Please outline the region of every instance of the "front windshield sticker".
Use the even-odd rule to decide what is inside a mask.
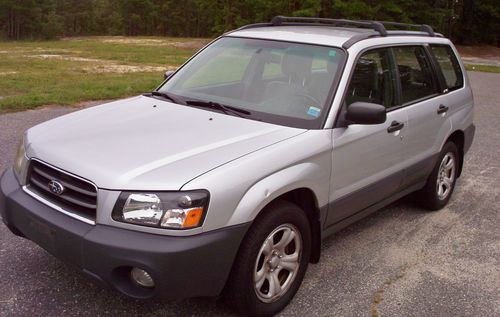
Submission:
[[[319,117],[321,111],[322,110],[316,107],[310,106],[307,112],[308,115],[316,118]]]

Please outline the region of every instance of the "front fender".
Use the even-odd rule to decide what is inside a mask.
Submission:
[[[262,210],[271,202],[285,193],[301,188],[310,189],[313,193],[315,197],[315,203],[318,208],[327,204],[328,200],[328,187],[320,175],[325,174],[323,168],[316,163],[306,162],[286,168],[267,177],[261,180],[248,189],[240,201],[229,221],[228,225],[233,225],[253,221]]]
[[[288,191],[300,188],[308,188],[315,194],[318,206],[321,207],[327,204],[329,192],[330,174],[332,167],[332,153],[331,130],[311,130],[304,133],[249,154],[227,163],[200,176],[183,186],[182,190],[199,189],[203,188],[210,192],[210,201],[205,221],[202,228],[204,232],[230,226],[253,221],[260,211],[270,202]]]

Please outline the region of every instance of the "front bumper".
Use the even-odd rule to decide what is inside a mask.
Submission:
[[[193,236],[181,237],[163,236],[133,231],[102,225],[90,225],[67,216],[37,201],[24,192],[11,169],[5,172],[0,181],[0,215],[7,227],[14,233],[25,237],[36,243],[55,256],[80,268],[83,272],[106,285],[113,287],[129,296],[137,298],[146,298],[155,296],[173,299],[202,296],[216,296],[222,291],[228,276],[241,241],[250,224],[230,227]],[[139,287],[130,281],[129,274],[132,267],[138,267],[147,271],[155,280],[155,287],[151,289]]]

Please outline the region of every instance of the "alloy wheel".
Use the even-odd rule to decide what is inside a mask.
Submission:
[[[280,298],[287,292],[294,280],[299,270],[302,253],[302,238],[298,229],[293,224],[283,224],[272,231],[264,241],[256,260],[254,272],[254,288],[257,296],[262,302],[269,303],[276,301]]]
[[[437,177],[436,189],[438,198],[441,200],[445,200],[452,190],[455,178],[456,168],[455,160],[454,155],[449,151],[443,158],[440,165]]]

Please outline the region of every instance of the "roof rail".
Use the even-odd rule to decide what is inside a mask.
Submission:
[[[346,50],[357,42],[371,38],[382,36],[382,37],[391,36],[418,36],[443,37],[442,34],[434,32],[431,26],[424,24],[410,24],[394,22],[384,21],[358,20],[335,19],[307,17],[295,17],[275,16],[269,23],[256,23],[243,26],[236,30],[229,32],[230,33],[241,30],[254,28],[278,26],[323,26],[346,27],[357,27],[371,29],[376,32],[367,32],[358,34],[349,39],[342,45]],[[399,28],[395,28],[393,27],[413,28],[420,29],[417,31],[406,30]],[[390,31],[386,29],[386,26],[391,27]]]
[[[340,27],[347,27],[352,26],[357,27],[368,28],[372,29],[377,32],[382,36],[387,36],[387,32],[383,24],[377,21],[361,21],[342,19],[317,18],[309,17],[295,17],[275,16],[271,21],[270,26],[279,26],[285,24],[285,23],[289,25],[295,23],[301,24],[318,25],[326,25],[324,24]]]
[[[401,29],[390,30],[392,31],[401,31],[388,33],[386,26],[393,27],[413,28],[417,28],[431,37],[440,36],[434,32],[431,26],[424,24],[408,24],[404,23],[383,21],[361,20],[336,19],[307,17],[297,17],[275,16],[270,23],[257,23],[244,26],[238,29],[239,30],[262,27],[289,25],[308,25],[312,26],[325,25],[329,25],[337,27],[358,27],[371,29],[377,32],[379,36],[398,35],[405,35]],[[376,36],[376,34],[362,35],[363,38]]]
[[[421,29],[419,30],[428,34],[428,35],[432,37],[437,36],[431,26],[424,24],[411,24],[395,22],[385,21],[376,21],[378,22],[385,26],[399,27],[410,28],[416,28]]]

